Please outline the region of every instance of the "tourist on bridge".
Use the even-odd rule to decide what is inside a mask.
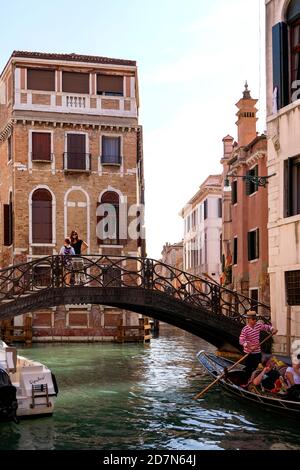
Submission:
[[[78,233],[76,230],[73,230],[70,235],[71,246],[72,246],[74,250],[76,255],[81,255],[81,252],[86,250],[88,246],[88,245],[86,242],[79,238]]]
[[[261,361],[260,332],[264,331],[275,334],[277,333],[277,330],[270,325],[265,324],[257,322],[258,318],[256,311],[250,309],[245,316],[247,319],[247,324],[242,330],[239,338],[239,342],[243,347],[244,353],[248,354],[245,360],[245,372],[248,379],[249,379],[253,371],[256,370]]]
[[[75,259],[74,261],[73,259],[73,264],[74,274],[72,275],[71,282],[76,284],[76,285],[80,284],[84,284],[86,281],[84,269],[84,264],[83,259]],[[79,238],[77,230],[73,230],[70,235],[71,245],[75,252],[75,255],[81,255],[82,251],[84,251],[87,249],[88,245],[86,242]]]
[[[66,273],[64,277],[65,285],[70,286],[72,267],[72,260],[71,256],[74,256],[75,254],[74,248],[71,246],[71,242],[69,238],[65,238],[64,243],[64,244],[61,248],[59,254],[63,256],[63,262],[66,272]]]

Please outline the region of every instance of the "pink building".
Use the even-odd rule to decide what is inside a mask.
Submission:
[[[257,100],[252,98],[246,82],[243,96],[236,105],[238,109],[237,115],[238,141],[234,143],[232,137],[228,136],[223,139],[224,145],[224,156],[221,162],[224,170],[223,174],[225,184],[230,182],[231,190],[231,199],[228,199],[228,190],[224,192],[223,205],[223,266],[225,274],[222,278],[224,284],[229,284],[235,290],[263,303],[269,303],[268,254],[268,237],[267,232],[268,210],[268,198],[267,189],[251,181],[251,177],[263,176],[267,174],[266,166],[267,154],[267,140],[264,134],[260,135],[256,132],[257,112],[256,106]]]

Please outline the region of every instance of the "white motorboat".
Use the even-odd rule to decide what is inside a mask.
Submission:
[[[17,355],[16,348],[7,346],[4,342],[0,340],[0,420],[17,420],[17,417],[27,417],[39,415],[52,415],[54,406],[54,401],[58,391],[55,377],[49,368],[39,362]]]

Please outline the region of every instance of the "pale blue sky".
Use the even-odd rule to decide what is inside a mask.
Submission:
[[[235,113],[235,104],[241,96],[245,80],[248,80],[253,97],[261,99],[258,129],[261,133],[265,129],[264,116],[265,107],[264,48],[264,33],[263,28],[264,0],[138,0],[105,0],[68,1],[14,0],[10,2],[1,1],[0,66],[1,71],[13,50],[88,54],[137,60],[138,65],[141,106],[140,111],[140,123],[144,128],[144,146],[146,193],[146,225],[149,256],[159,257],[164,242],[177,242],[183,237],[183,222],[177,214],[197,190],[199,186],[209,174],[221,172],[222,138],[229,133],[236,138]]]

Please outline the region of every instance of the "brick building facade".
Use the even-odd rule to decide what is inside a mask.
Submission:
[[[236,105],[238,109],[237,115],[238,143],[231,136],[227,136],[223,139],[224,155],[221,161],[223,165],[223,176],[225,187],[223,202],[223,232],[222,236],[223,268],[222,283],[235,290],[253,299],[253,309],[257,300],[269,305],[268,251],[268,238],[267,234],[268,214],[268,198],[267,187],[259,186],[246,177],[266,176],[267,140],[265,134],[259,135],[256,130],[257,114],[256,104],[257,100],[252,98],[247,83],[242,97]]]
[[[2,267],[58,253],[66,236],[75,228],[88,246],[86,254],[139,255],[145,253],[145,242],[141,233],[133,238],[128,236],[128,225],[142,214],[144,199],[142,129],[138,122],[138,110],[139,104],[136,62],[132,61],[71,54],[54,54],[14,51],[0,76],[0,184],[1,210],[0,261]],[[62,306],[48,310],[29,313],[32,317],[33,339],[38,340],[97,340],[112,339],[116,333],[116,328],[121,319],[125,325],[136,325],[139,319],[137,314],[101,306],[89,305],[84,308],[80,306]],[[115,234],[108,239],[99,238],[96,233],[98,207],[109,202],[116,208]],[[15,318],[15,328],[21,328],[25,319],[21,316]]]

